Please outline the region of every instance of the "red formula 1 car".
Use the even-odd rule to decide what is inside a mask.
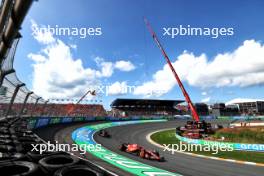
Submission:
[[[103,129],[104,130],[100,130],[98,134],[99,134],[99,136],[107,138],[110,138],[111,137],[109,133],[105,130]]]
[[[151,150],[147,150],[141,146],[137,145],[139,144],[134,144],[125,143],[121,144],[121,145],[119,149],[122,151],[124,151],[128,153],[134,154],[142,158],[147,159],[161,161],[159,162],[165,161],[164,157],[161,157],[159,153],[160,152],[158,152],[154,150],[153,151]]]

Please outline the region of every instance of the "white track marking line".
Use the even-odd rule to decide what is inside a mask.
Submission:
[[[171,150],[171,151],[180,153],[188,155],[192,155],[192,156],[204,158],[208,159],[212,159],[221,161],[232,162],[236,163],[249,165],[264,166],[264,163],[259,163],[243,161],[240,160],[228,159],[217,157],[213,157],[197,154],[175,150]],[[151,135],[155,134],[154,133],[170,130],[174,129],[176,128],[165,128],[167,129],[163,129],[152,132],[147,135],[146,138],[148,142],[160,148],[164,149],[165,147],[155,142],[151,139]]]

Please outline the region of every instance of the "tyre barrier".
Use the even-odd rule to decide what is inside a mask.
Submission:
[[[16,150],[16,148],[10,145],[0,145],[0,152],[2,153],[6,153],[15,152]]]
[[[27,154],[27,155],[31,161],[38,163],[40,159],[53,155],[57,155],[61,154],[68,155],[68,153],[62,152],[50,152],[44,151],[41,155],[39,152],[35,151],[29,151]]]
[[[53,155],[46,157],[39,160],[39,164],[47,171],[50,173],[55,171],[56,170],[64,167],[71,166],[79,162],[79,158],[76,157],[71,155]]]
[[[19,141],[24,142],[40,142],[40,140],[33,135],[29,135],[31,136],[17,136],[19,139]]]
[[[72,165],[74,166],[70,166],[68,167],[62,168],[58,170],[54,173],[54,176],[73,176],[71,175],[78,176],[99,176],[101,175],[97,172],[93,170],[85,165]]]
[[[0,134],[0,139],[10,139],[12,137],[10,135],[6,134]]]
[[[23,119],[19,118],[7,118],[5,119],[0,119],[0,175],[11,176],[11,175],[20,176],[36,176],[34,175],[43,176],[49,176],[58,175],[65,176],[76,175],[74,176],[83,175],[96,175],[94,176],[112,175],[103,170],[99,167],[89,162],[69,154],[65,152],[44,152],[40,153],[34,150],[32,144],[40,144],[44,142],[30,130],[27,127],[27,121]]]
[[[20,153],[2,153],[0,157],[0,163],[7,162],[12,162],[10,161],[14,162],[12,161],[25,160],[26,158],[26,156],[24,154]]]
[[[35,164],[35,163],[24,161],[14,161],[16,162],[11,162],[1,163],[0,166],[0,173],[4,173],[5,175],[6,176],[17,176],[21,175],[26,176],[30,176],[39,175],[38,172],[38,165]]]
[[[8,127],[0,127],[0,134],[9,134],[9,132]]]
[[[26,153],[32,150],[33,150],[33,148],[32,144],[36,144],[36,142],[32,140],[32,141],[21,142],[22,150],[20,150],[21,152]]]
[[[0,145],[8,144],[12,144],[13,142],[13,140],[9,139],[4,139],[0,138]]]

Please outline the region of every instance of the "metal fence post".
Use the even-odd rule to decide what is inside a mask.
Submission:
[[[45,103],[43,104],[43,108],[41,113],[40,114],[40,115],[44,115],[45,110],[47,106],[47,103],[50,101],[49,100],[45,101]]]
[[[36,100],[36,101],[33,108],[32,107],[31,116],[32,118],[33,114],[33,113],[36,109],[36,105],[37,107],[38,102],[41,98],[42,97],[38,97]]]
[[[12,96],[8,109],[6,113],[6,118],[8,116],[11,110],[14,103],[14,101],[18,92],[21,86],[22,87],[26,85],[23,83],[18,85],[17,85]]]
[[[19,116],[23,115],[23,112],[26,105],[28,99],[31,94],[33,94],[33,92],[29,92],[29,94],[28,92],[24,100],[21,110],[19,114]]]

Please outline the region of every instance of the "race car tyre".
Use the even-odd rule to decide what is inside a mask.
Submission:
[[[73,165],[79,162],[79,158],[75,157],[71,155],[53,155],[46,157],[39,160],[39,164],[47,170],[47,171],[52,172],[63,167],[65,167]]]
[[[154,153],[158,156],[160,156],[159,152],[155,150],[152,152]]]
[[[144,157],[146,159],[150,159],[150,156],[147,152]]]
[[[160,157],[159,162],[164,162],[165,160],[165,158],[164,157]]]
[[[122,151],[124,151],[128,148],[124,145],[126,144],[120,144],[122,145],[118,148]]]
[[[145,157],[145,151],[143,150],[141,150],[139,154],[140,157],[143,158]]]
[[[78,176],[83,176],[87,175],[92,176],[99,176],[100,174],[96,172],[87,166],[83,165],[73,165],[75,166],[71,166],[63,168],[62,168],[58,170],[54,173],[54,176],[73,176],[71,175]]]

